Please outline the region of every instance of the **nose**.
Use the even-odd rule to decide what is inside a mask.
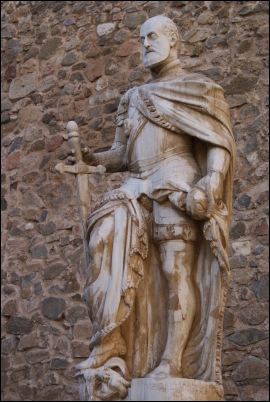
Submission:
[[[146,36],[143,43],[144,46],[147,50],[150,46],[150,44],[147,36]]]

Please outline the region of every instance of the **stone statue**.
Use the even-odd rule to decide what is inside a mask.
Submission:
[[[228,238],[232,199],[232,188],[235,160],[235,146],[230,124],[230,112],[221,87],[201,74],[185,74],[177,57],[179,37],[177,28],[171,20],[160,15],[149,19],[142,25],[140,33],[144,66],[150,68],[152,80],[144,85],[130,89],[122,98],[117,112],[115,141],[110,150],[102,153],[93,153],[87,148],[82,149],[83,161],[90,166],[104,165],[108,172],[129,171],[130,175],[121,187],[104,195],[99,208],[88,218],[86,232],[90,260],[87,269],[87,283],[83,293],[93,325],[94,334],[90,342],[90,357],[77,366],[78,375],[86,381],[105,378],[108,385],[108,375],[103,376],[108,361],[117,358],[123,362],[125,369],[114,371],[126,381],[113,380],[114,393],[119,384],[118,394],[110,398],[125,398],[122,387],[144,381],[149,389],[166,384],[173,379],[177,382],[178,392],[167,400],[222,400],[221,351],[222,328],[226,294],[229,280]],[[146,391],[142,399],[133,399],[132,386],[130,400],[164,400],[151,398]],[[90,400],[109,400],[111,393],[104,391],[99,398]],[[69,162],[78,162],[71,148]],[[187,388],[190,380],[190,394],[182,394]],[[206,387],[211,385],[211,393]]]

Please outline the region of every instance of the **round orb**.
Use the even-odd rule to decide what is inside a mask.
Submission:
[[[69,121],[67,124],[66,128],[68,132],[68,133],[73,132],[77,132],[78,130],[78,126],[76,122],[74,121]]]
[[[194,188],[188,193],[186,201],[187,212],[193,219],[198,220],[205,220],[206,218],[205,214],[208,206],[208,203],[205,195],[203,191],[197,188]]]

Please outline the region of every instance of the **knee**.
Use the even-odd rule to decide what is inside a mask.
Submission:
[[[164,251],[160,253],[160,254],[162,265],[162,270],[165,276],[168,281],[171,281],[175,279],[176,271],[175,257],[175,253],[173,252],[168,251]]]

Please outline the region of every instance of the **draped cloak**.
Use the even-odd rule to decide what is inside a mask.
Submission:
[[[141,116],[136,127],[132,127],[127,146],[126,163],[128,167],[128,156],[145,120],[174,132],[185,133],[194,138],[194,153],[201,170],[202,176],[206,176],[206,143],[226,149],[230,154],[230,162],[224,183],[222,200],[214,208],[211,218],[199,223],[202,234],[202,238],[192,279],[196,297],[196,313],[182,360],[183,377],[214,382],[221,385],[221,347],[224,307],[230,274],[228,258],[228,239],[232,205],[232,189],[235,166],[235,145],[230,123],[230,111],[223,95],[223,89],[209,79],[198,74],[190,74],[163,78],[131,89],[124,95],[118,109],[116,121],[119,126],[124,123],[131,96]],[[156,328],[163,329],[166,308],[159,304],[162,299],[166,305],[166,294],[163,290],[162,273],[154,272],[153,265],[158,265],[158,249],[152,244],[149,231],[150,214],[138,201],[132,192],[121,188],[106,194],[102,199],[100,209],[93,213],[89,219],[88,235],[93,236],[102,219],[112,215],[115,219],[111,229],[112,239],[107,252],[108,258],[103,259],[99,277],[92,283],[88,282],[83,294],[89,308],[94,331],[90,346],[95,346],[118,326],[126,327],[135,308],[139,309],[142,321],[145,307],[141,306],[149,278],[156,275],[156,283],[157,294],[155,304],[160,306],[152,318],[154,330],[148,326],[149,335],[140,333],[140,337],[149,336],[144,348],[151,348],[151,353],[144,349],[140,353],[144,355],[151,355],[160,348],[163,340],[156,335]],[[173,183],[169,181],[146,195],[157,202],[176,192],[188,192],[180,183]],[[158,360],[152,357],[151,363],[145,363],[145,370],[136,369],[136,361],[130,369],[135,377],[142,377],[157,366]],[[130,335],[129,343],[136,343],[135,335]],[[104,280],[103,269],[109,272],[108,279]],[[144,290],[140,292],[140,283],[144,283]],[[136,301],[136,292],[142,295]]]

